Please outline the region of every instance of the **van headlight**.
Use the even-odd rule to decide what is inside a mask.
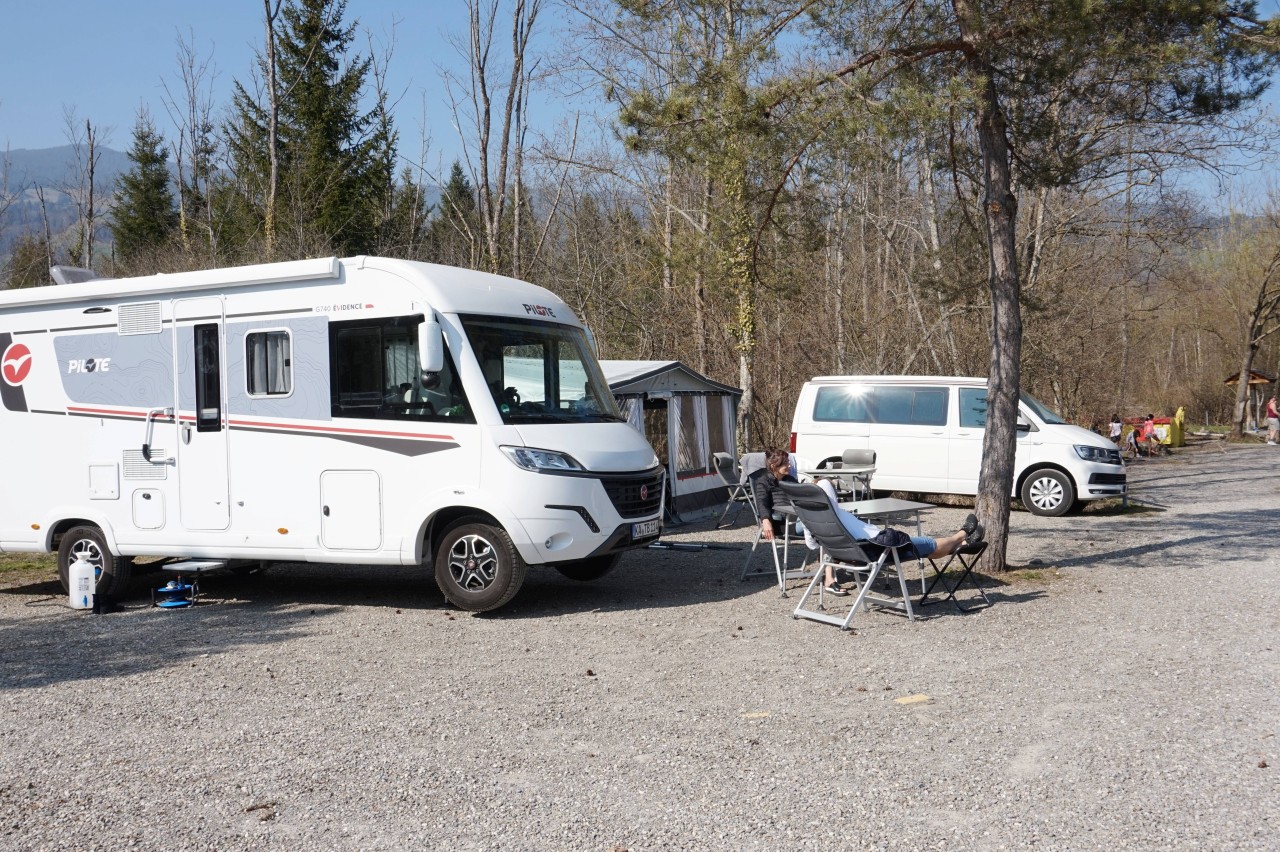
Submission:
[[[585,471],[584,467],[567,454],[548,450],[534,448],[507,446],[500,446],[501,451],[518,466],[528,471]]]
[[[1111,462],[1111,454],[1113,451],[1106,448],[1097,447],[1086,445],[1074,445],[1075,452],[1083,460],[1103,463],[1107,463]]]

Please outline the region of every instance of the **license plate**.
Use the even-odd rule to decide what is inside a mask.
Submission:
[[[660,519],[654,519],[648,521],[637,523],[632,525],[632,539],[636,540],[656,536],[660,533]]]

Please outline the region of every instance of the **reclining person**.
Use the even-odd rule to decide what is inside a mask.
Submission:
[[[898,548],[899,559],[914,558],[930,558],[935,559],[950,555],[966,544],[978,544],[984,539],[985,530],[972,512],[966,518],[960,530],[941,538],[922,536],[910,536],[910,545]],[[839,521],[852,538],[861,542],[878,543],[873,540],[883,532],[881,528],[861,520],[854,514],[839,508],[834,488],[828,480],[822,479],[816,483],[826,494]],[[836,581],[832,564],[828,563],[825,568],[824,589],[827,593],[840,596],[850,593]]]

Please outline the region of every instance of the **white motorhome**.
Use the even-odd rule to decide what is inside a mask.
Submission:
[[[871,449],[877,453],[872,485],[876,490],[973,495],[977,494],[987,411],[987,381],[980,377],[882,376],[820,376],[804,384],[798,399],[792,423],[791,451],[815,464],[839,460],[846,449]],[[1064,421],[1058,414],[1025,393],[1020,399],[1013,493],[1032,514],[1060,516],[1081,502],[1122,495],[1126,487],[1126,472],[1118,447],[1102,436]]]
[[[119,592],[129,579],[131,556],[167,556],[229,561],[231,567],[265,561],[433,566],[436,582],[451,603],[474,612],[500,607],[516,594],[530,565],[547,565],[574,579],[596,579],[614,566],[622,553],[660,536],[665,473],[645,439],[622,419],[594,356],[587,332],[564,302],[545,289],[513,279],[449,267],[371,257],[309,260],[116,280],[92,280],[0,293],[0,471],[0,551],[57,552],[60,576],[79,555],[94,563],[101,593]]]

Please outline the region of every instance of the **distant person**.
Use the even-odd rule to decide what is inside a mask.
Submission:
[[[1149,413],[1143,423],[1141,428],[1142,441],[1144,445],[1146,453],[1150,457],[1158,455],[1160,451],[1160,440],[1155,428],[1154,419],[1154,414]]]
[[[1267,442],[1268,445],[1276,445],[1280,440],[1280,410],[1277,406],[1277,396],[1273,393],[1272,397],[1268,400],[1266,408],[1266,413],[1268,433]]]
[[[1120,448],[1123,435],[1123,423],[1117,412],[1112,414],[1109,426],[1109,439]]]

